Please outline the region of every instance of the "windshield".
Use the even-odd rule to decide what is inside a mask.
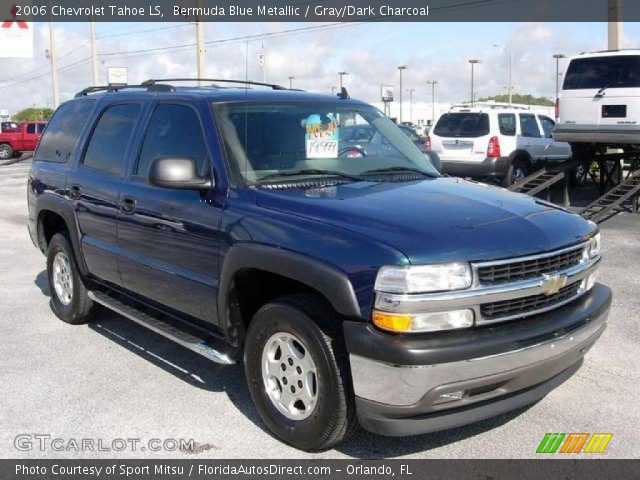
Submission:
[[[216,120],[222,136],[230,168],[237,182],[254,184],[323,176],[341,176],[346,179],[357,180],[361,176],[396,174],[405,171],[434,176],[440,175],[427,158],[395,124],[374,107],[324,102],[283,102],[275,103],[245,102],[213,103]]]
[[[563,86],[563,90],[596,89],[600,89],[604,87],[613,88],[617,88],[640,87],[640,56],[636,55],[623,55],[621,56],[611,56],[576,59],[571,61],[567,71]]]
[[[481,137],[489,134],[489,116],[485,113],[446,113],[440,117],[433,131],[434,134],[443,137]]]

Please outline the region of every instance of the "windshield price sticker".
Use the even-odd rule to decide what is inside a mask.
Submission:
[[[305,122],[305,132],[306,158],[338,158],[338,123],[332,114],[313,114],[308,117]]]

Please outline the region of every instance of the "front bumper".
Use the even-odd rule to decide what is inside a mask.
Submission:
[[[462,331],[415,336],[401,336],[382,333],[363,323],[345,321],[345,338],[350,356],[353,383],[359,420],[364,428],[383,435],[411,435],[450,428],[482,420],[537,401],[573,374],[579,367],[583,356],[603,332],[611,303],[611,290],[598,283],[589,293],[569,304],[549,312],[519,320]]]
[[[474,162],[466,161],[448,160],[441,156],[442,169],[443,173],[455,176],[468,177],[496,177],[501,178],[506,175],[511,161],[508,157],[486,158],[481,161]]]

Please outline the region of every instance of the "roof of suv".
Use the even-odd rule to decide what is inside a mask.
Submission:
[[[583,52],[577,55],[570,57],[570,59],[578,58],[601,57],[613,56],[630,55],[640,55],[640,49],[620,49],[618,50],[609,50],[590,52]]]
[[[351,104],[368,105],[363,101],[352,99],[342,99],[332,94],[312,93],[299,90],[277,90],[258,88],[238,88],[232,87],[228,88],[216,87],[176,87],[169,91],[152,90],[142,86],[138,88],[132,87],[115,91],[110,91],[78,96],[77,98],[121,98],[121,96],[132,97],[147,97],[151,96],[168,97],[177,95],[209,100],[216,102],[247,100],[253,102],[289,100],[293,101],[322,102],[347,102]]]

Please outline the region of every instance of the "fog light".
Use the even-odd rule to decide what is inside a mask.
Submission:
[[[597,280],[597,271],[591,274],[586,280],[585,291],[588,291],[592,289],[595,284]]]
[[[474,315],[473,310],[469,309],[456,310],[424,313],[408,315],[402,314],[395,314],[378,311],[374,311],[373,316],[373,320],[374,324],[383,329],[398,332],[409,332],[414,333],[447,330],[472,327],[474,320]]]

